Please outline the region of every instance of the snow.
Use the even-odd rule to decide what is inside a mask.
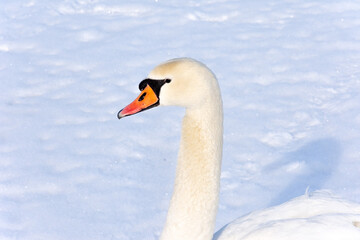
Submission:
[[[94,0],[60,1],[28,0],[4,0],[0,9],[0,77],[1,81],[0,112],[0,239],[51,239],[55,240],[136,239],[157,239],[163,226],[172,189],[183,109],[173,107],[161,107],[119,121],[116,117],[117,112],[137,96],[139,83],[155,65],[171,58],[187,56],[200,60],[210,67],[218,77],[223,96],[225,124],[224,149],[220,203],[216,229],[220,228],[231,221],[249,212],[278,204],[309,191],[327,189],[338,196],[360,204],[360,44],[360,1],[279,1],[149,1],[139,0],[130,2]]]

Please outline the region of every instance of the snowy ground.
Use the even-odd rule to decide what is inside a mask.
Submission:
[[[170,58],[186,56],[195,58],[207,64],[218,76],[223,95],[225,114],[224,154],[219,214],[217,220],[217,228],[248,212],[281,203],[310,190],[327,189],[344,198],[360,203],[360,2],[351,0],[343,1],[236,1],[215,0],[209,1],[132,1],[128,3],[112,0],[47,1],[43,0],[2,0],[0,12],[0,239],[53,240],[142,239],[157,239],[164,222],[172,187],[183,110],[175,107],[160,108],[118,121],[116,117],[117,112],[137,96],[139,83],[155,65]]]

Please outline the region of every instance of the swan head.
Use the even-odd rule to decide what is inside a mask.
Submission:
[[[202,106],[210,101],[216,96],[220,97],[220,93],[215,76],[205,65],[195,60],[188,58],[181,58],[177,59],[173,59],[159,65],[151,71],[146,79],[140,82],[139,89],[141,92],[137,98],[131,103],[120,111],[119,110],[118,117],[119,119],[161,105],[172,105],[181,106],[187,108],[197,108]]]

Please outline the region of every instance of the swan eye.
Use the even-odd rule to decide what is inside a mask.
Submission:
[[[165,83],[170,83],[171,81],[171,79],[165,79]]]
[[[139,98],[138,100],[139,102],[144,100],[145,96],[146,96],[146,92],[144,92]]]

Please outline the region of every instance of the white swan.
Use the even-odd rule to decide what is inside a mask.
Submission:
[[[141,82],[139,86],[141,93],[134,101],[118,113],[119,119],[159,105],[177,105],[187,108],[183,119],[182,132],[177,164],[175,184],[165,225],[160,240],[211,240],[213,235],[218,204],[219,186],[222,154],[223,124],[222,101],[218,84],[215,76],[205,65],[192,59],[182,58],[168,61],[154,68],[146,79]],[[255,239],[264,240],[268,239],[285,240],[333,239],[360,240],[360,205],[347,202],[323,193],[319,193],[312,196],[303,196],[276,207],[254,213],[239,219],[226,226],[214,235],[214,239],[220,240],[241,239],[251,240]]]

